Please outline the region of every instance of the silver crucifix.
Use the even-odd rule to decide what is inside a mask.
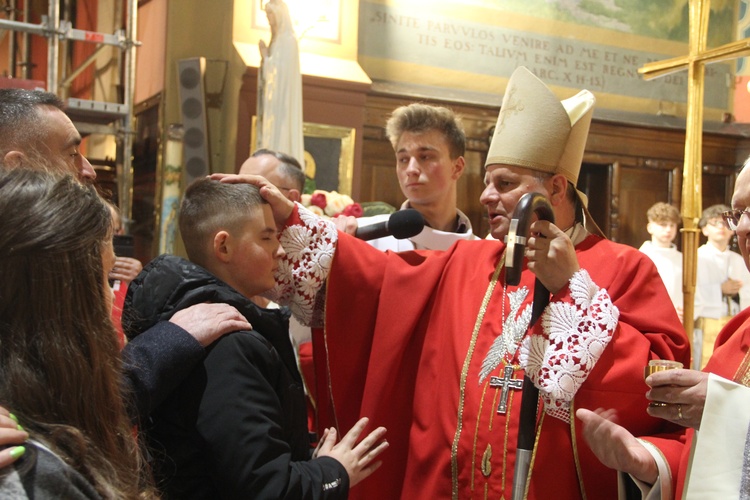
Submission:
[[[512,379],[513,373],[514,371],[512,366],[504,366],[504,373],[503,377],[491,377],[489,385],[493,388],[502,388],[500,402],[497,410],[498,414],[505,414],[507,411],[507,401],[509,393],[509,389],[521,389],[523,384],[523,379]]]

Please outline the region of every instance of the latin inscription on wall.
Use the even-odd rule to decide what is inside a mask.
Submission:
[[[430,85],[444,83],[448,87],[499,94],[505,89],[493,78],[507,78],[517,66],[525,66],[549,85],[577,89],[587,88],[597,94],[619,96],[623,107],[632,106],[633,101],[651,102],[655,101],[685,103],[687,95],[687,70],[646,82],[636,70],[647,62],[670,58],[676,55],[656,52],[646,37],[628,37],[639,41],[638,45],[622,43],[623,36],[616,31],[612,31],[611,37],[602,37],[600,29],[596,41],[586,34],[587,27],[581,26],[580,33],[549,33],[550,22],[542,23],[545,31],[522,30],[504,25],[501,16],[484,20],[467,20],[400,3],[396,5],[362,2],[360,8],[359,52],[362,66],[372,78]],[[729,86],[733,82],[728,64],[715,64],[706,67],[705,105],[709,108],[726,109],[730,106]],[[389,62],[396,63],[402,71],[386,71]]]

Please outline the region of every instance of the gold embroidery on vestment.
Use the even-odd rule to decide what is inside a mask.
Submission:
[[[741,384],[745,386],[750,387],[750,350],[746,353],[742,362],[738,368],[733,379],[735,382]]]
[[[327,387],[329,395],[330,404],[335,428],[340,429],[337,413],[335,408],[335,404],[332,386],[332,381],[330,365],[330,359],[328,343],[328,333],[327,322],[324,321],[323,329],[324,343],[326,360]],[[325,309],[327,308],[328,300],[328,293],[331,288],[327,286],[325,290],[325,297],[323,313],[323,317],[326,318],[326,313]]]
[[[541,429],[544,421],[545,415],[543,408],[541,408],[542,414],[537,426],[536,431],[534,444],[531,459],[530,458],[529,468],[526,479],[524,492],[523,497],[525,499],[528,497],[528,493],[530,485],[530,479],[532,475],[540,437],[541,433]]]
[[[579,458],[579,454],[577,448],[577,444],[575,422],[575,404],[573,399],[570,404],[570,414],[569,418],[571,442],[574,458],[574,462],[578,479],[581,496],[583,500],[587,499],[583,478],[582,470]]]
[[[477,413],[478,417],[476,423],[472,451],[472,459],[470,487],[473,492],[475,486],[475,481],[476,461],[478,446],[479,429],[481,422],[481,417],[487,392],[489,385],[489,380],[483,384],[479,409]],[[492,469],[490,459],[491,459],[491,444],[488,443],[488,448],[486,448],[483,456],[481,470],[484,477],[489,478]],[[503,469],[502,476],[504,485],[505,469],[505,458],[507,455],[507,424],[506,426],[505,444],[503,448]],[[494,419],[496,412],[492,411],[489,415],[488,429],[491,434],[493,427]],[[496,408],[499,391],[492,391],[493,397],[491,408]],[[485,480],[485,490],[487,490],[487,483]],[[488,449],[490,450],[488,457]]]
[[[458,500],[458,462],[457,458],[459,442],[463,424],[463,413],[465,402],[465,389],[468,376],[469,366],[475,349],[479,331],[491,297],[498,280],[498,278],[504,266],[504,258],[505,252],[504,250],[489,283],[480,307],[465,360],[461,372],[459,401],[457,415],[457,426],[451,450],[452,497],[454,499]]]
[[[509,417],[512,415],[513,403],[515,392],[511,392],[508,397],[507,410],[505,421],[503,451],[501,485],[503,491],[505,491],[505,487],[507,479],[507,475],[506,472],[508,468],[507,463],[507,455],[510,423],[511,419]],[[511,365],[515,371],[520,369],[520,365]],[[493,411],[492,415],[493,417],[497,413]]]
[[[488,443],[482,458],[482,473],[487,479],[490,476],[492,468],[491,461],[492,453],[492,449],[491,444]]]
[[[480,419],[478,417],[474,433],[474,438],[472,448],[471,466],[470,483],[470,488],[473,492],[475,485],[475,473],[476,467],[477,445],[478,447],[477,439],[478,439]],[[485,384],[483,388],[482,396],[480,399],[480,404],[478,412],[478,415],[481,415],[484,400],[486,393],[487,385]],[[482,464],[482,470],[484,475],[484,464]]]

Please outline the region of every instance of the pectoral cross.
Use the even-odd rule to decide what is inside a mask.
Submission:
[[[513,373],[514,371],[512,366],[504,366],[504,373],[503,377],[491,377],[489,385],[493,388],[502,388],[499,406],[497,410],[498,414],[505,414],[507,411],[507,401],[509,393],[509,389],[521,389],[523,384],[523,379],[512,379]]]
[[[683,265],[684,322],[685,330],[689,339],[693,339],[694,317],[693,319],[699,232],[697,225],[702,212],[702,145],[704,80],[706,64],[737,58],[750,54],[750,39],[744,39],[712,49],[706,49],[710,4],[710,0],[689,0],[689,55],[647,64],[637,70],[647,79],[656,78],[678,71],[688,69],[688,89],[685,155],[684,159],[681,212],[683,219],[683,236],[682,251],[684,256]]]

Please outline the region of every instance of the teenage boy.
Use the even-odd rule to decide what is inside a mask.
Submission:
[[[647,210],[647,230],[652,238],[643,243],[639,250],[644,253],[653,261],[675,307],[681,321],[683,320],[682,255],[673,243],[676,237],[681,220],[679,212],[676,207],[663,202],[658,202]]]

